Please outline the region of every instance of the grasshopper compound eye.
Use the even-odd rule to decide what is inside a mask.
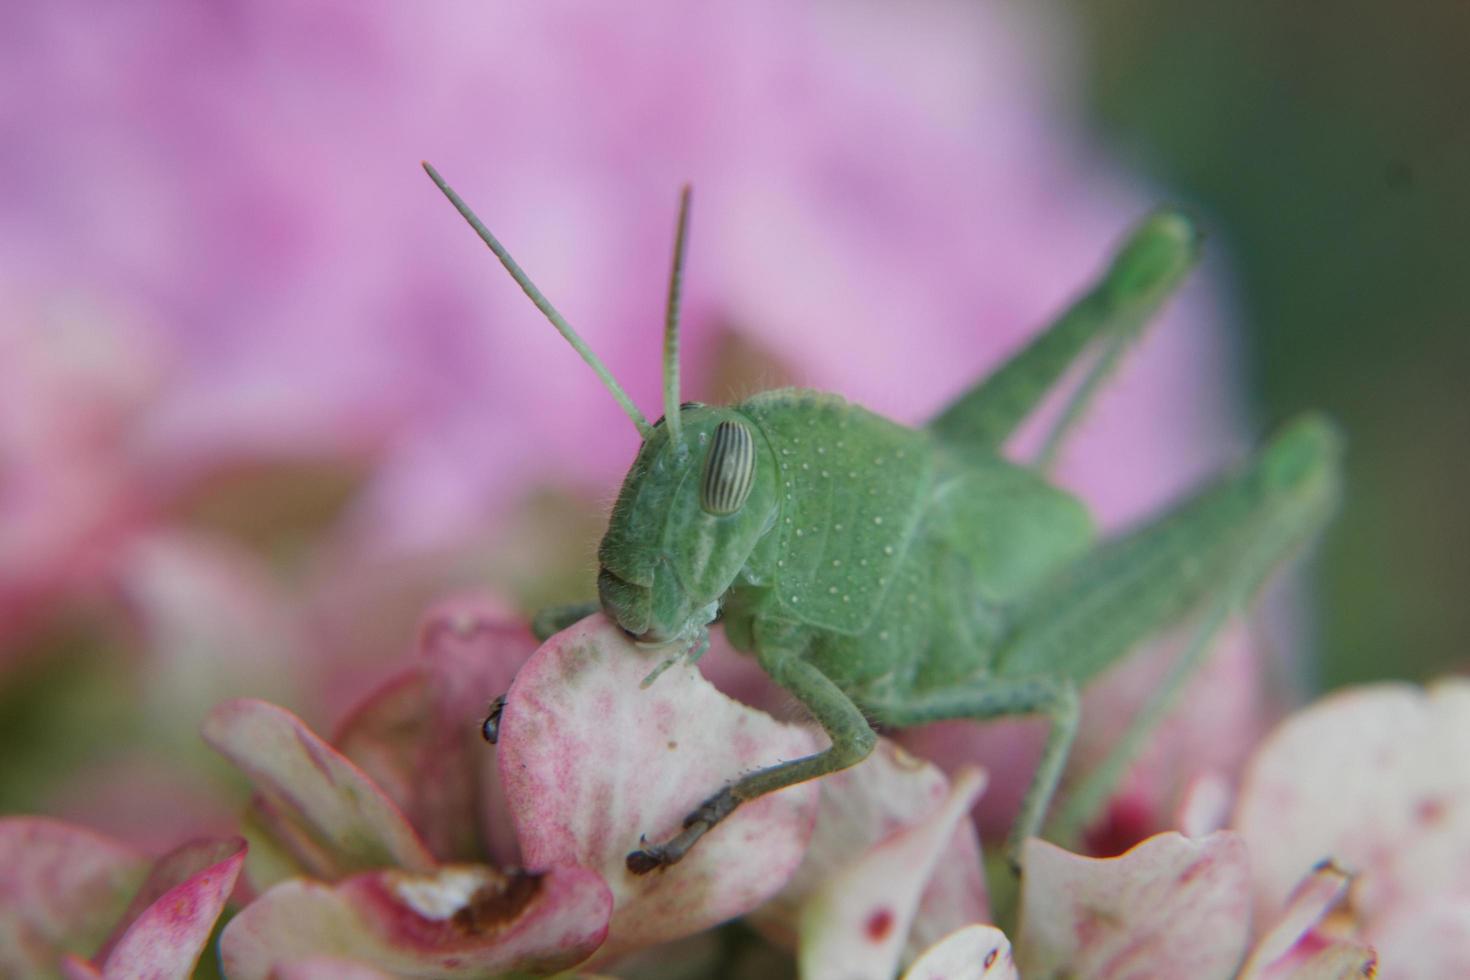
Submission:
[[[700,503],[703,510],[715,517],[732,514],[739,510],[748,497],[754,484],[755,457],[752,433],[743,423],[728,420],[719,422],[705,460],[700,485]]]

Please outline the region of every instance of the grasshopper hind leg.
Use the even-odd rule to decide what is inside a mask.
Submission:
[[[1076,690],[1163,630],[1196,616],[1192,640],[1145,702],[1105,761],[1080,780],[1046,836],[1068,845],[1094,815],[1207,656],[1222,626],[1246,607],[1266,577],[1320,529],[1334,509],[1339,491],[1340,438],[1329,422],[1309,415],[1284,428],[1248,465],[1185,500],[1149,524],[1098,547],[1060,572],[1025,601],[988,675],[949,686],[920,691],[893,703],[869,706],[882,723],[903,726],[955,719],[984,720],[1008,715],[1041,714],[1052,720],[1051,734],[1007,847],[1013,860],[1025,838],[1040,832],[1069,751],[1078,718]]]
[[[1121,246],[1104,274],[1065,312],[994,373],[958,397],[929,422],[928,429],[945,442],[976,449],[999,450],[1075,363],[1090,361],[1083,378],[1047,437],[1037,465],[1045,471],[1104,380],[1116,367],[1124,352],[1137,341],[1150,317],[1175,288],[1198,258],[1198,234],[1190,222],[1177,212],[1161,211],[1144,220]]]

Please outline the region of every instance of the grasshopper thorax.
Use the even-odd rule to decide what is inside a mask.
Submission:
[[[658,644],[691,641],[717,616],[721,597],[736,579],[760,539],[773,527],[777,512],[775,467],[763,436],[751,420],[734,409],[687,403],[679,409],[682,437],[675,440],[667,424],[656,424],[644,442],[622,486],[599,550],[599,595],[604,612],[641,641]]]

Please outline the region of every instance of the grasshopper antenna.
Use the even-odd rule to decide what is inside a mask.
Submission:
[[[687,231],[692,191],[691,185],[685,184],[681,191],[676,233],[667,300],[663,352],[663,368],[665,419],[671,444],[682,451],[682,438],[680,413],[679,314]]]
[[[646,440],[654,429],[598,357],[534,284],[501,244],[461,198],[444,180],[434,167],[424,161],[422,166],[430,178],[495,255],[506,270],[535,305],[595,372]]]

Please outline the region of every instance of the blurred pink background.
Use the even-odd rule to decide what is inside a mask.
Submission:
[[[0,9],[0,672],[14,772],[0,778],[0,808],[54,811],[150,844],[229,815],[218,766],[192,735],[208,706],[225,696],[270,695],[322,725],[383,676],[430,599],[470,584],[499,590],[509,602],[590,597],[600,514],[637,447],[636,433],[592,375],[516,289],[417,167],[427,158],[464,194],[652,418],[659,414],[658,343],[677,189],[692,180],[695,200],[684,309],[686,398],[732,401],[769,379],[792,378],[914,423],[1000,360],[1092,277],[1119,236],[1162,196],[1126,176],[1080,129],[1067,25],[1006,4],[963,2],[594,6],[574,3],[156,2],[123,5],[64,0]],[[1067,454],[1059,474],[1112,526],[1143,514],[1240,451],[1221,301],[1208,274],[1196,278],[1115,380]]]

